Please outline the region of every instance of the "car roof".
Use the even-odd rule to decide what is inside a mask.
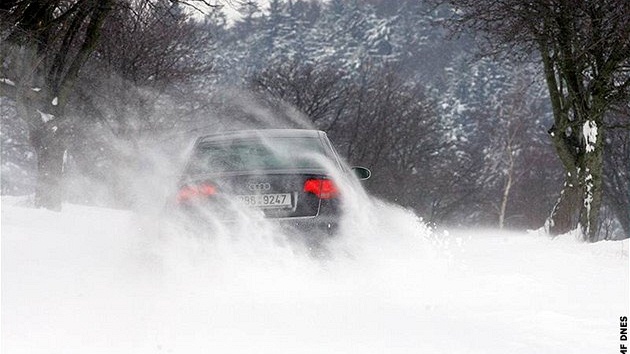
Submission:
[[[315,138],[325,136],[325,132],[319,130],[305,129],[260,129],[258,130],[249,130],[229,131],[203,136],[198,139],[199,143],[224,140],[237,139],[277,137],[284,137],[299,138],[308,137]]]

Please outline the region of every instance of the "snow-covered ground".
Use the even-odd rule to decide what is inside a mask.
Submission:
[[[313,258],[270,227],[253,221],[235,232],[212,236],[162,230],[157,219],[124,211],[65,204],[62,213],[20,207],[17,199],[2,198],[2,353],[382,353],[614,353],[619,351],[619,317],[628,315],[628,241],[584,244],[569,236],[552,239],[534,234],[471,230],[432,233],[410,213],[395,207],[377,203],[365,210],[365,218],[347,228],[344,235],[331,244],[328,255]]]

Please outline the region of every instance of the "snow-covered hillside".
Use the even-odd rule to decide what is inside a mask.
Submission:
[[[157,225],[160,220],[123,211],[66,204],[62,213],[20,207],[15,199],[2,199],[2,353],[446,353],[614,353],[619,349],[619,317],[628,314],[628,241],[584,244],[569,236],[553,239],[533,234],[486,231],[431,232],[409,213],[398,208],[379,204],[370,207],[364,220],[347,229],[344,235],[330,245],[330,254],[314,259],[269,226],[254,221],[236,232],[213,236],[165,231]]]

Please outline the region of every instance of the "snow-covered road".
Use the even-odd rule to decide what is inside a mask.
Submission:
[[[26,353],[436,353],[612,353],[619,351],[619,316],[628,316],[628,241],[583,244],[568,236],[552,239],[540,235],[486,230],[431,232],[409,213],[393,206],[376,205],[367,219],[354,226],[330,246],[330,256],[316,259],[291,246],[271,228],[245,225],[244,232],[210,238],[198,235],[157,232],[156,221],[124,211],[66,204],[62,213],[18,207],[4,198],[2,206],[2,349],[3,354]]]

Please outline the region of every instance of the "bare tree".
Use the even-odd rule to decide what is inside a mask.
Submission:
[[[266,97],[269,102],[276,106],[280,106],[285,103],[289,103],[306,115],[316,124],[325,129],[334,124],[343,110],[343,102],[348,90],[347,85],[343,81],[343,74],[329,67],[319,67],[309,64],[300,64],[297,60],[269,66],[251,77],[249,85],[252,90]]]
[[[531,76],[532,68],[526,67],[524,68],[516,69],[508,84],[507,92],[496,98],[500,101],[491,103],[495,109],[489,113],[495,117],[481,118],[485,121],[491,122],[492,126],[485,129],[489,133],[486,137],[489,142],[487,157],[489,164],[487,174],[491,180],[495,179],[498,186],[498,203],[493,203],[498,215],[498,228],[504,228],[509,224],[508,219],[512,216],[510,211],[518,213],[524,212],[515,208],[509,208],[513,203],[513,194],[532,167],[524,164],[530,148],[541,147],[536,131],[536,125],[531,123],[535,116],[540,119],[543,115],[543,110],[540,106],[543,98],[535,93],[537,85]]]
[[[99,45],[105,21],[115,8],[130,8],[130,2],[118,0],[72,0],[18,1],[3,1],[0,9],[0,94],[15,101],[19,117],[28,123],[30,141],[37,155],[38,173],[35,200],[36,206],[52,209],[60,209],[62,195],[60,185],[69,127],[74,124],[68,116],[68,106],[76,92],[75,87],[89,58]],[[177,46],[173,46],[165,52],[151,54],[157,58],[168,59],[181,54]],[[159,5],[160,1],[142,1],[145,5],[152,9]],[[185,3],[195,7],[195,3],[209,5],[205,0],[192,0]],[[152,43],[145,43],[143,48],[150,51]],[[137,68],[140,73],[146,68]],[[165,59],[164,64],[173,62]]]
[[[100,203],[127,207],[132,206],[138,200],[129,193],[133,183],[147,169],[146,148],[157,139],[174,141],[190,121],[193,110],[210,105],[207,91],[200,92],[199,82],[212,73],[213,35],[204,24],[192,18],[190,13],[181,6],[166,0],[156,0],[152,3],[136,1],[115,8],[103,25],[101,40],[78,83],[69,113],[78,124],[73,124],[67,152],[72,164],[67,170],[65,197],[75,200],[96,200]],[[88,185],[100,188],[81,188]],[[169,133],[172,139],[164,138]]]
[[[351,163],[373,167],[374,175],[367,183],[367,187],[375,194],[427,214],[432,193],[444,192],[429,188],[433,184],[435,160],[442,157],[438,152],[446,146],[444,136],[445,130],[434,109],[433,104],[425,95],[422,87],[411,83],[400,77],[392,67],[379,68],[364,66],[350,79],[337,70],[324,66],[300,65],[296,63],[282,63],[268,68],[252,77],[250,86],[257,92],[264,94],[273,105],[290,104],[309,117],[318,128],[326,130]]]
[[[597,227],[603,192],[604,137],[606,133],[605,119],[612,106],[629,99],[630,77],[630,3],[624,0],[610,0],[598,1],[538,0],[525,2],[518,0],[497,1],[485,0],[447,0],[455,9],[455,23],[460,29],[471,28],[485,35],[487,40],[485,48],[490,52],[537,53],[543,65],[554,115],[554,124],[549,130],[553,144],[565,170],[565,184],[560,197],[550,216],[548,225],[553,233],[561,233],[580,226],[586,240],[597,241]]]
[[[3,64],[2,80],[0,94],[15,99],[19,116],[28,123],[30,140],[38,156],[38,178],[36,190],[36,205],[53,209],[60,209],[61,198],[59,185],[61,177],[65,148],[63,139],[66,130],[65,109],[81,69],[98,43],[102,23],[113,7],[114,0],[87,0],[70,2],[71,1],[19,1],[9,2],[0,13],[2,37],[0,60]]]

